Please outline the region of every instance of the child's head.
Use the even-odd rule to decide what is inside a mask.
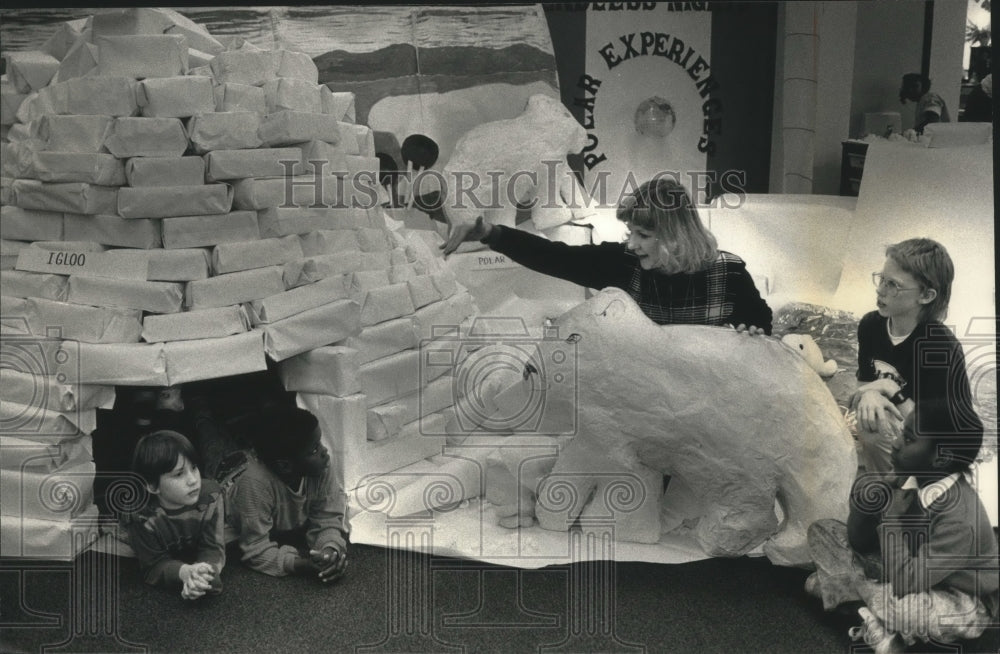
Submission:
[[[630,249],[639,256],[641,266],[645,269],[657,269],[671,274],[679,272],[695,272],[705,269],[717,256],[717,242],[713,235],[705,229],[687,191],[678,181],[665,176],[658,176],[640,186],[635,193],[624,198],[617,212],[617,218],[628,226],[631,233],[628,241]]]
[[[904,277],[897,281],[902,289],[907,289],[897,293],[901,302],[914,302],[922,320],[944,320],[946,316],[951,294],[951,287],[954,277],[954,265],[946,249],[938,242],[925,238],[913,238],[886,247],[887,266],[890,261]]]
[[[319,477],[329,465],[329,455],[321,440],[321,432],[316,417],[307,410],[292,406],[277,406],[267,410],[257,425],[255,440],[255,449],[260,459],[279,474],[299,474]]]
[[[160,430],[142,437],[137,444],[133,457],[132,469],[143,478],[150,493],[156,495],[164,508],[179,508],[196,504],[201,488],[201,476],[197,464],[197,455],[190,441],[180,433],[167,430]]]
[[[904,421],[902,435],[894,441],[892,456],[894,470],[899,474],[914,475],[944,475],[967,470],[975,461],[983,442],[983,425],[974,415],[963,421],[953,414],[953,407],[944,399],[920,401]]]

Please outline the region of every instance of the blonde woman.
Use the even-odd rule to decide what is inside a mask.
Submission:
[[[627,292],[650,319],[659,324],[695,324],[732,327],[753,334],[771,334],[772,312],[761,296],[739,256],[718,249],[716,239],[703,225],[687,192],[677,181],[666,177],[656,177],[625,198],[617,211],[617,218],[626,224],[630,233],[626,242],[575,246],[550,241],[523,231],[492,224],[480,217],[474,225],[452,226],[448,241],[442,247],[446,255],[452,252],[464,241],[479,240],[494,250],[535,271],[570,281],[589,288],[617,287]]]

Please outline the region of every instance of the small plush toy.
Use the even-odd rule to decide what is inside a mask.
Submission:
[[[822,377],[827,378],[832,376],[837,372],[838,366],[835,360],[831,359],[824,361],[822,352],[812,337],[806,334],[791,333],[782,337],[781,341],[786,345],[797,351],[814,370]]]

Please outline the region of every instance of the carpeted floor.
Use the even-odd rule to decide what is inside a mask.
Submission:
[[[590,564],[523,570],[365,546],[353,546],[348,576],[331,588],[303,578],[272,579],[242,567],[231,549],[221,596],[185,603],[178,594],[142,585],[136,560],[89,553],[74,565],[0,559],[0,651],[130,652],[339,652],[354,651],[465,652],[606,651],[767,653],[850,652],[846,629],[857,621],[825,612],[801,590],[806,571],[775,567],[763,558],[715,559],[679,565],[657,565],[644,563]],[[962,652],[998,652],[1000,641],[996,628],[963,648]]]

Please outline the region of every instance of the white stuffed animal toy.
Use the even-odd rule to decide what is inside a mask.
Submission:
[[[832,359],[824,360],[823,355],[819,347],[811,336],[806,334],[790,333],[781,338],[782,343],[797,351],[814,370],[823,378],[831,377],[837,372],[838,366],[836,361]]]

